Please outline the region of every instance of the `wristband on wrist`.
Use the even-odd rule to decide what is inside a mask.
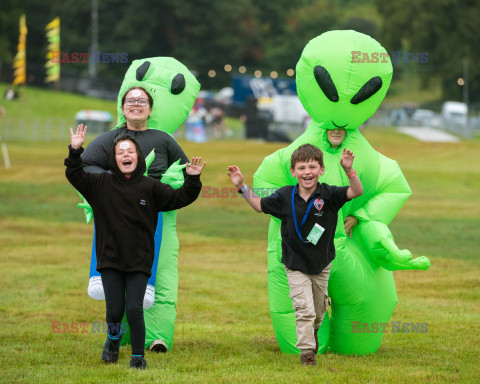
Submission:
[[[240,194],[242,194],[246,192],[249,188],[247,185],[245,185],[239,189],[238,192]]]
[[[356,173],[354,169],[350,174],[347,174],[347,175],[348,178],[352,178],[358,175]]]

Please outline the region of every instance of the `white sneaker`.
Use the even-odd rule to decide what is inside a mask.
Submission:
[[[101,276],[94,276],[89,279],[88,291],[88,295],[92,298],[96,300],[103,300],[106,298],[105,297]]]
[[[151,308],[154,304],[155,300],[155,289],[153,285],[147,284],[146,290],[143,303],[143,309],[147,309]]]

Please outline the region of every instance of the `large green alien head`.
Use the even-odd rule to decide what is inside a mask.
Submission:
[[[133,61],[126,73],[125,77],[118,95],[117,106],[118,121],[117,127],[125,123],[125,118],[122,112],[122,98],[126,91],[131,88],[136,86],[140,86],[144,88],[152,95],[154,102],[152,113],[147,124],[148,128],[161,130],[172,134],[185,120],[192,107],[200,89],[200,85],[193,74],[188,69],[188,68],[175,59],[170,57],[157,57]]]
[[[393,71],[389,56],[386,51],[377,41],[366,35],[352,30],[328,31],[311,40],[306,46],[296,67],[296,79],[298,95],[304,107],[315,122],[328,129],[338,128],[355,129],[373,115],[385,96],[390,84]]]

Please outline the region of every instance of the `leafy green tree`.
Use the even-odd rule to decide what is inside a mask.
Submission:
[[[376,0],[375,4],[384,21],[380,32],[381,40],[389,52],[402,50],[407,52],[428,53],[428,63],[421,72],[421,77],[427,80],[439,77],[441,83],[444,99],[455,100],[462,100],[462,89],[457,83],[457,79],[463,75],[463,60],[469,60],[469,82],[470,100],[480,101],[480,70],[476,64],[480,59],[480,52],[477,48],[480,44],[480,36],[477,29],[480,24],[480,3],[475,0],[465,0],[461,2],[453,0],[404,0],[388,1]]]

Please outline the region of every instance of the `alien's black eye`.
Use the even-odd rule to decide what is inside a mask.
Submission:
[[[352,98],[351,103],[355,105],[366,100],[372,96],[379,91],[382,85],[382,81],[380,77],[377,76],[372,78],[366,83],[362,87]]]
[[[338,93],[331,77],[327,70],[322,66],[316,66],[314,69],[314,76],[318,84],[325,95],[330,101],[334,102],[338,102],[339,98]]]
[[[141,66],[137,68],[136,73],[136,80],[138,81],[142,81],[146,74],[151,64],[148,60],[141,65]]]
[[[186,85],[185,78],[183,74],[179,73],[173,78],[171,86],[171,93],[175,95],[179,94],[184,90]]]

